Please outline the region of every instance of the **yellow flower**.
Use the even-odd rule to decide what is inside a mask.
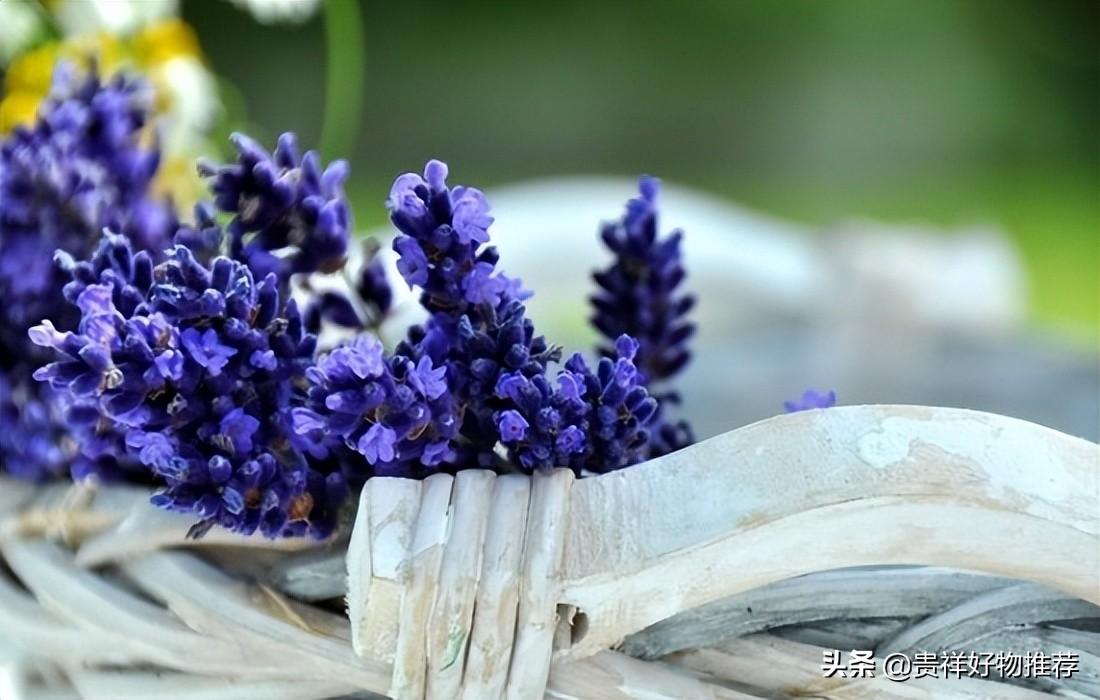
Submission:
[[[26,53],[18,58],[9,66],[4,79],[4,98],[0,103],[0,132],[6,133],[19,124],[26,124],[33,121],[39,104],[47,92],[58,53],[58,43],[51,42]]]
[[[0,104],[0,132],[6,133],[19,125],[32,123],[41,101],[41,97],[35,94],[27,93],[15,93],[5,98]]]
[[[146,27],[136,34],[132,42],[135,58],[138,64],[146,67],[165,62],[180,56],[202,57],[195,31],[185,22],[177,18],[171,18]]]

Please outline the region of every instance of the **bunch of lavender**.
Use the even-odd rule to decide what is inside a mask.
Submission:
[[[302,535],[324,537],[334,528],[336,513],[348,490],[339,470],[325,471],[322,461],[308,459],[292,438],[290,413],[314,356],[315,338],[304,331],[294,302],[283,303],[273,272],[258,282],[247,265],[220,256],[205,266],[184,246],[173,247],[158,266],[144,252],[133,255],[127,238],[108,236],[91,262],[72,264],[66,294],[81,312],[76,332],[60,332],[48,321],[30,331],[34,343],[55,350],[61,358],[36,372],[35,377],[90,408],[89,418],[108,421],[125,434],[125,452],[138,460],[162,487],[152,499],[159,506],[200,516],[194,535],[216,524],[244,534],[259,530],[269,537]]]
[[[695,303],[695,297],[680,290],[685,274],[681,253],[682,231],[676,231],[663,239],[658,236],[656,202],[661,183],[656,178],[642,177],[639,182],[639,197],[629,200],[622,219],[603,225],[600,237],[614,255],[614,261],[607,269],[596,272],[593,277],[600,290],[590,298],[595,310],[591,322],[610,341],[625,333],[639,341],[636,363],[647,386],[661,389],[656,395],[660,404],[650,451],[655,457],[679,449],[694,442],[693,432],[685,421],[670,422],[665,415],[669,407],[679,403],[680,396],[663,385],[682,371],[692,357],[686,343],[695,333],[695,325],[685,318]],[[599,350],[606,356],[613,355],[612,347],[606,345]]]
[[[361,341],[335,351],[322,361],[322,370],[311,375],[314,386],[309,407],[296,413],[298,432],[316,445],[340,445],[361,455],[374,469],[401,475],[418,475],[430,470],[503,466],[495,446],[504,445],[511,465],[526,471],[557,466],[602,472],[635,463],[645,455],[656,404],[642,385],[633,361],[638,344],[627,336],[620,341],[618,359],[602,361],[594,373],[578,355],[570,360],[554,388],[547,377],[548,364],[558,360],[561,352],[537,335],[522,302],[528,295],[519,282],[497,271],[498,253],[488,244],[489,207],[482,193],[474,188],[446,186],[447,167],[439,161],[430,161],[422,177],[411,173],[397,177],[388,202],[393,222],[400,232],[392,243],[399,256],[398,269],[410,287],[421,288],[421,301],[431,316],[425,326],[413,329],[388,360],[375,345]],[[425,373],[437,378],[432,383],[420,378]],[[434,387],[427,393],[416,385]]]
[[[62,65],[55,74],[52,89],[32,127],[17,127],[0,147],[0,326],[0,412],[17,430],[5,430],[0,439],[0,468],[29,478],[42,479],[69,473],[82,474],[113,461],[98,453],[102,443],[98,439],[74,440],[65,417],[69,409],[64,400],[31,380],[31,373],[47,357],[27,340],[27,328],[46,317],[64,329],[74,328],[78,317],[60,296],[67,274],[53,263],[56,249],[82,258],[92,254],[105,226],[129,236],[139,249],[160,250],[175,228],[175,215],[170,204],[152,196],[152,183],[159,161],[159,150],[148,142],[146,124],[151,108],[151,93],[144,83],[119,76],[103,83],[94,72],[84,76]]]

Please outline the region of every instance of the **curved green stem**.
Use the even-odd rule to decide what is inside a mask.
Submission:
[[[327,160],[339,156],[349,156],[353,150],[360,125],[364,80],[365,49],[363,28],[359,0],[325,0],[324,15],[326,43],[326,66],[325,109],[320,141],[320,152]]]

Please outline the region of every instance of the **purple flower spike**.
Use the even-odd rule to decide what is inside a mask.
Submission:
[[[570,467],[579,473],[611,471],[636,463],[645,457],[650,435],[649,426],[656,414],[656,402],[639,382],[639,375],[628,355],[602,359],[594,372],[580,355],[573,355],[558,376],[559,389],[554,391],[544,373],[527,377],[518,371],[504,375],[497,382],[495,394],[508,406],[497,413],[497,430],[513,461],[525,470]],[[627,339],[619,343],[629,354],[634,342]]]
[[[361,335],[349,343],[337,347],[319,360],[316,367],[306,372],[311,383],[306,407],[294,410],[293,425],[297,439],[319,453],[340,452],[348,447],[364,457],[370,469],[357,475],[365,477],[376,474],[414,477],[423,476],[458,457],[451,443],[458,435],[461,420],[447,382],[447,367],[433,363],[430,357],[423,355],[416,362],[402,355],[385,356],[381,345],[373,336]]]
[[[625,334],[637,341],[630,355],[644,377],[645,383],[652,388],[670,380],[681,372],[692,356],[686,342],[694,335],[695,325],[686,319],[695,302],[694,297],[679,290],[685,276],[680,246],[683,234],[677,230],[662,240],[657,231],[657,200],[660,189],[660,180],[646,176],[639,180],[639,197],[629,200],[622,219],[604,225],[601,230],[601,239],[616,257],[611,266],[592,275],[600,289],[590,298],[595,310],[591,322],[609,340]],[[654,393],[661,406],[654,428],[651,455],[658,456],[681,448],[693,442],[692,431],[686,422],[669,422],[664,413],[680,401],[676,392],[665,389]],[[612,349],[604,345],[600,353],[610,357]],[[616,352],[623,356],[625,349],[616,342]]]
[[[493,221],[488,203],[482,192],[473,188],[458,186],[449,189],[446,183],[448,168],[443,162],[433,160],[426,165],[423,177],[412,173],[403,174],[395,180],[387,203],[392,221],[402,234],[394,239],[393,248],[399,255],[398,268],[408,284],[422,288],[421,301],[431,313],[446,313],[453,323],[465,313],[483,314],[475,307],[484,306],[495,307],[521,297],[519,284],[496,271],[496,249],[481,247],[489,241],[488,229]]]
[[[801,399],[793,401],[784,401],[784,410],[789,413],[804,411],[808,410],[829,408],[835,406],[837,398],[835,392],[831,391],[820,393],[812,389],[808,389],[803,394]]]
[[[234,134],[231,139],[237,151],[237,162],[222,166],[201,162],[199,172],[208,179],[218,209],[236,215],[228,229],[232,256],[249,264],[257,275],[275,272],[283,284],[291,274],[338,271],[345,264],[352,220],[342,185],[349,172],[346,161],[337,161],[322,169],[315,151],[299,156],[295,135],[287,133],[280,136],[274,153],[269,153],[256,142],[242,134]],[[194,232],[187,232],[187,238],[195,238]]]

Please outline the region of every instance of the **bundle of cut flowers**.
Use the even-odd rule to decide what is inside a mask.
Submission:
[[[150,188],[159,160],[147,87],[138,80],[61,72],[34,125],[14,130],[0,151],[0,469],[18,478],[137,483],[153,488],[153,505],[194,516],[194,537],[214,526],[272,537],[329,537],[351,492],[372,476],[418,477],[473,468],[524,473],[566,466],[581,476],[623,468],[691,444],[691,428],[675,416],[680,398],[670,384],[690,360],[692,295],[683,292],[682,234],[657,234],[658,181],[645,176],[621,219],[603,225],[600,235],[613,256],[610,266],[595,273],[591,321],[605,339],[596,362],[563,351],[538,333],[523,304],[532,292],[502,270],[500,253],[490,244],[491,210],[481,190],[448,184],[448,167],[438,160],[396,179],[386,203],[396,234],[392,241],[402,282],[417,290],[428,317],[388,349],[376,335],[394,300],[385,271],[377,257],[348,270],[353,220],[342,187],[349,169],[342,160],[326,165],[285,133],[271,152],[241,134],[233,137],[237,159],[227,164],[199,163],[210,196],[187,217]],[[350,281],[341,291],[302,294],[310,275],[341,275]],[[352,335],[336,347],[318,347],[317,334],[326,324],[342,327]],[[807,395],[788,410],[830,404],[831,396]]]

